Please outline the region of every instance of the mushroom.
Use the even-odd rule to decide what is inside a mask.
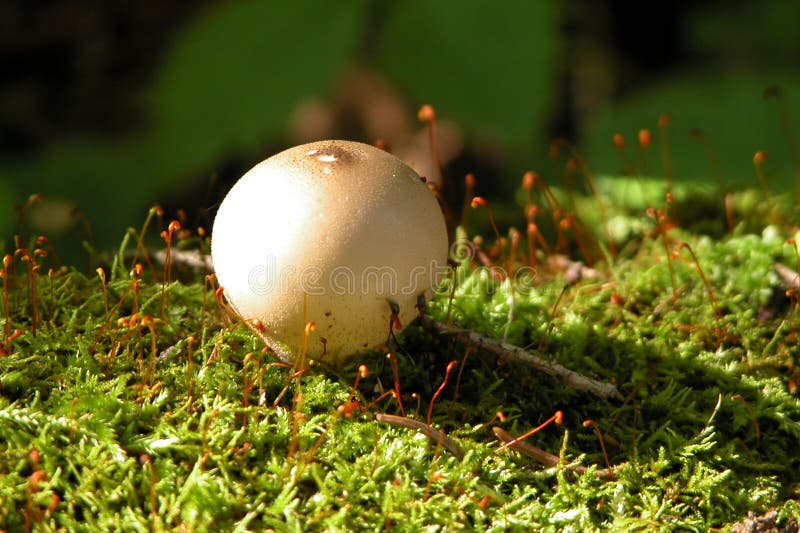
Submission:
[[[232,187],[220,206],[213,225],[211,253],[217,278],[229,303],[280,358],[290,363],[302,356],[325,362],[335,368],[388,339],[391,327],[395,331],[415,318],[421,297],[430,298],[445,271],[448,249],[447,233],[442,212],[422,178],[395,156],[373,146],[350,141],[328,140],[293,147],[273,156],[252,168]],[[306,332],[308,322],[315,322],[314,331]]]

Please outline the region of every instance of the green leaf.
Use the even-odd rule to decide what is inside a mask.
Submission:
[[[724,58],[725,63],[756,64],[790,64],[800,49],[800,42],[796,37],[796,22],[800,16],[800,4],[783,0],[763,0],[756,3],[727,4],[724,9],[708,5],[700,7],[688,17],[685,30],[686,48],[692,53],[718,58]]]
[[[752,160],[757,151],[764,150],[769,158],[764,169],[772,191],[788,192],[794,189],[794,178],[786,140],[782,132],[778,101],[765,101],[763,94],[767,87],[774,84],[780,85],[789,113],[789,123],[800,124],[800,103],[799,78],[779,74],[761,76],[753,74],[714,76],[710,74],[689,76],[685,73],[632,96],[590,121],[583,137],[583,151],[592,170],[601,173],[615,173],[626,170],[628,164],[621,160],[612,143],[612,135],[622,133],[626,141],[628,158],[636,163],[642,159],[635,153],[637,133],[642,128],[649,128],[653,135],[653,144],[647,154],[647,174],[661,176],[663,172],[658,143],[658,119],[663,112],[672,116],[667,134],[673,167],[673,179],[716,184],[712,165],[702,143],[688,134],[692,129],[699,128],[712,147],[719,165],[721,178],[726,183],[759,187]]]
[[[0,195],[0,203],[13,199],[21,204],[33,191],[73,201],[93,224],[100,248],[116,243],[126,228],[141,221],[148,207],[162,195],[177,189],[180,184],[205,173],[210,174],[226,155],[251,151],[284,133],[291,110],[303,97],[325,93],[336,82],[336,76],[350,59],[357,42],[363,14],[363,1],[333,4],[319,0],[285,3],[243,0],[218,4],[190,23],[168,54],[148,99],[153,128],[132,139],[73,139],[62,141],[34,157],[0,162],[0,194],[12,183],[17,184],[17,197]],[[0,230],[14,222],[5,208],[0,213]]]
[[[553,91],[560,44],[558,32],[559,11],[554,1],[488,3],[472,1],[460,2],[432,2],[412,0],[398,4],[387,24],[378,53],[379,63],[389,77],[419,103],[430,103],[440,116],[455,120],[476,137],[497,139],[515,149],[529,148],[536,140],[540,140],[554,95]]]
[[[364,1],[332,3],[321,0],[276,3],[257,0],[243,0],[215,5],[186,31],[169,55],[153,93],[154,113],[158,126],[157,145],[162,159],[177,167],[206,165],[218,160],[231,150],[250,149],[284,132],[293,107],[300,99],[328,91],[350,59],[358,40],[364,12]]]

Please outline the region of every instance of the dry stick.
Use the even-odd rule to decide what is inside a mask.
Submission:
[[[604,383],[582,375],[563,366],[553,361],[548,361],[536,356],[524,349],[504,342],[491,339],[471,330],[456,327],[434,320],[426,319],[424,323],[426,327],[435,330],[438,334],[451,335],[460,342],[470,345],[476,345],[505,359],[524,364],[551,376],[561,378],[570,386],[578,390],[589,392],[603,399],[623,399],[621,395],[615,386],[609,383]]]
[[[405,417],[387,414],[379,413],[375,415],[378,421],[401,427],[417,430],[452,453],[457,459],[461,460],[465,455],[458,444],[438,430],[423,422]]]
[[[493,427],[492,429],[496,437],[502,442],[510,448],[530,457],[543,464],[550,467],[555,467],[559,465],[560,461],[559,457],[530,444],[523,442],[510,443],[515,440],[514,436],[503,429],[499,427]],[[588,468],[581,465],[566,465],[565,470],[566,474],[578,475],[582,475],[588,472]],[[597,469],[595,473],[599,479],[609,481],[613,480],[613,476],[611,472],[606,469]]]
[[[181,250],[171,249],[169,255],[169,259],[172,264],[195,269],[200,271],[213,272],[213,266],[210,255],[204,254],[198,250]],[[156,251],[152,255],[153,259],[165,266],[167,262],[167,251],[164,249]]]
[[[776,263],[774,267],[785,286],[789,289],[800,289],[800,266],[798,266],[798,270],[793,270],[780,263]]]

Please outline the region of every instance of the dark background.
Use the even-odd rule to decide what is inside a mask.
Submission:
[[[388,139],[393,151],[425,175],[433,175],[424,126],[415,120],[418,107],[427,102],[437,109],[445,176],[459,183],[467,171],[477,174],[479,193],[511,202],[523,171],[535,168],[553,186],[562,183],[562,163],[548,158],[549,141],[560,136],[577,145],[597,173],[630,173],[611,144],[611,134],[621,132],[631,148],[640,127],[657,132],[658,115],[667,111],[673,118],[669,136],[677,179],[710,180],[709,163],[701,146],[686,133],[699,127],[713,143],[725,181],[756,186],[751,159],[756,149],[768,152],[770,185],[779,192],[792,184],[791,152],[780,119],[783,106],[787,124],[797,124],[800,3],[789,0],[636,2],[601,0],[514,2],[344,1],[262,2],[254,0],[191,2],[71,0],[40,2],[17,0],[0,4],[0,230],[4,236],[19,231],[15,208],[37,191],[46,199],[29,212],[25,233],[44,233],[76,250],[83,239],[102,249],[116,245],[128,226],[140,226],[151,204],[164,205],[170,217],[181,207],[192,224],[210,227],[215,206],[233,181],[256,162],[292,144],[333,137],[366,141]],[[663,172],[655,149],[638,170],[657,177]],[[778,84],[782,101],[764,101],[764,88]]]

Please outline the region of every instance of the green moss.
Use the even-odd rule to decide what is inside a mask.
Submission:
[[[361,381],[357,395],[361,408],[338,410],[349,400],[352,381],[315,370],[294,381],[246,328],[225,316],[202,281],[162,285],[147,275],[135,282],[119,257],[107,290],[108,313],[100,278],[69,269],[38,275],[35,297],[22,262],[9,275],[9,327],[22,330],[0,362],[0,527],[9,530],[39,529],[104,530],[162,530],[186,527],[196,530],[415,530],[440,528],[472,530],[723,529],[753,513],[778,508],[782,523],[800,518],[797,501],[800,466],[800,403],[797,396],[797,317],[773,264],[795,265],[795,250],[784,241],[792,231],[762,224],[763,232],[736,231],[717,240],[681,229],[670,236],[690,244],[717,300],[721,315],[717,318],[702,278],[686,261],[674,260],[676,297],[665,252],[658,237],[633,228],[638,246],[624,249],[600,279],[567,284],[557,270],[540,269],[539,285],[510,299],[510,283],[498,283],[473,264],[461,265],[452,301],[444,292],[428,304],[430,315],[521,346],[587,376],[616,383],[625,401],[604,401],[543,375],[412,324],[391,348],[398,358],[403,404],[408,415],[422,421],[452,359],[460,364],[432,409],[432,424],[456,440],[466,453],[462,461],[413,430],[376,422],[374,412],[400,413],[391,396],[365,407],[394,386],[391,367],[381,352],[364,358],[371,373]],[[528,440],[534,445],[590,467],[590,473],[574,479],[562,468],[544,466],[511,450],[499,450],[490,428],[494,424],[520,435],[558,411],[564,411],[563,426],[548,427]],[[581,423],[592,418],[603,431],[614,474],[613,482],[600,482],[592,471],[606,467],[595,432]],[[633,209],[625,215],[645,227],[653,225]],[[5,339],[5,306],[0,302],[0,332]]]

